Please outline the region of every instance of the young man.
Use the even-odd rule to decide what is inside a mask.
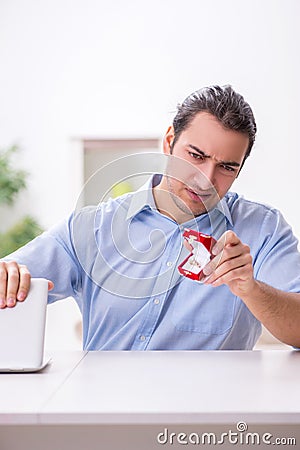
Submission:
[[[228,191],[250,153],[255,139],[256,125],[251,109],[244,99],[229,86],[215,86],[202,89],[190,95],[179,107],[172,126],[168,129],[163,142],[163,150],[168,162],[166,171],[161,175],[154,175],[145,186],[138,191],[75,213],[65,222],[51,229],[1,262],[0,302],[4,308],[14,306],[16,301],[23,301],[28,291],[31,276],[49,278],[49,302],[73,295],[83,315],[83,347],[88,350],[219,349],[252,349],[260,334],[262,322],[280,341],[300,347],[300,256],[297,250],[297,241],[279,211],[264,205],[248,201]],[[182,246],[182,235],[184,228],[191,228],[213,236],[218,240],[213,249],[214,258],[204,268],[205,280],[202,285],[179,275],[177,267],[187,253]]]

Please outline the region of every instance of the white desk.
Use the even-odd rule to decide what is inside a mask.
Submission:
[[[0,450],[71,449],[148,449],[164,447],[156,442],[157,433],[167,427],[170,432],[194,432],[231,429],[236,431],[236,422],[245,421],[252,431],[281,432],[281,436],[296,437],[300,449],[300,435],[297,435],[300,422],[300,352],[295,351],[203,352],[58,352],[53,355],[53,363],[40,374],[24,374],[0,375]],[[181,448],[184,446],[172,444],[169,448]],[[222,449],[234,447],[222,445]],[[261,444],[258,448],[270,448]]]

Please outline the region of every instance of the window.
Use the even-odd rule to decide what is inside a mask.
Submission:
[[[143,160],[136,155],[146,152],[158,152],[160,148],[160,139],[156,138],[146,139],[83,139],[84,159],[84,190],[82,194],[82,204],[85,205],[97,204],[101,201],[111,197],[115,197],[129,191],[136,190],[146,181],[149,176]]]

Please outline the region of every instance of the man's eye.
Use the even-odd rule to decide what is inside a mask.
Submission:
[[[229,172],[235,172],[236,170],[236,169],[230,166],[225,165],[221,165],[220,167],[225,170]]]
[[[203,160],[203,156],[197,153],[189,152],[189,154],[192,158],[200,160]]]

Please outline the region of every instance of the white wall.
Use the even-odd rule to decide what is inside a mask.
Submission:
[[[92,0],[0,0],[0,147],[18,142],[24,151],[17,162],[31,172],[29,192],[22,206],[36,216],[46,228],[69,213],[74,208],[81,180],[78,151],[74,150],[71,137],[143,137],[160,136],[172,118],[177,102],[203,85],[229,83],[244,95],[252,106],[256,116],[259,131],[255,148],[235,187],[250,198],[264,201],[280,208],[300,237],[300,224],[297,208],[300,179],[299,174],[299,78],[300,7],[298,0],[253,0],[247,3],[236,0],[219,1],[195,0],[108,1]]]

